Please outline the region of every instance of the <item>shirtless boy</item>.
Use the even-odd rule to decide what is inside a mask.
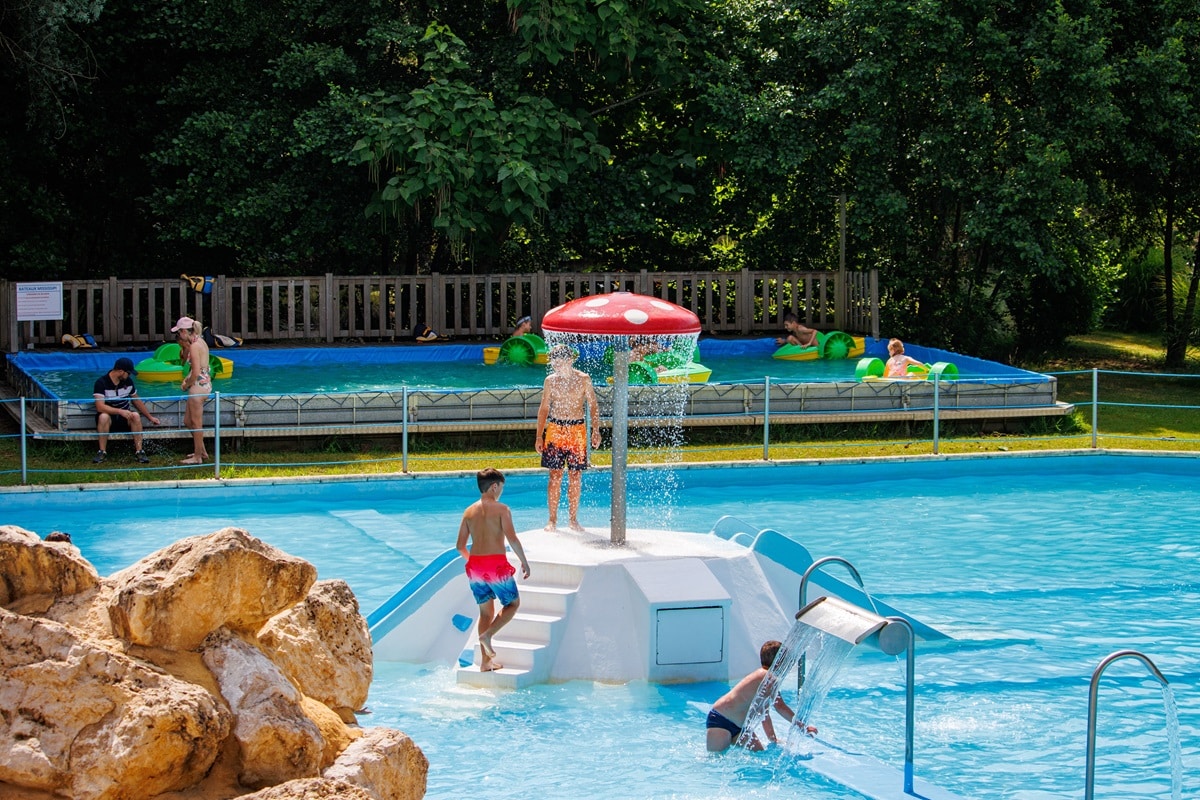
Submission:
[[[816,346],[818,342],[816,330],[805,326],[800,323],[796,314],[788,311],[783,318],[783,325],[787,337],[775,339],[778,347],[788,344],[804,347]]]
[[[492,467],[477,472],[477,483],[481,497],[464,511],[455,547],[466,561],[466,574],[480,613],[477,631],[481,654],[481,671],[501,670],[504,666],[497,660],[492,641],[496,633],[513,618],[519,607],[519,595],[514,577],[515,572],[506,555],[505,544],[509,544],[520,560],[523,580],[530,577],[530,569],[521,544],[516,535],[509,507],[499,502],[505,479],[502,473]],[[502,607],[499,614],[495,615],[494,600],[499,600]]]
[[[760,668],[747,675],[732,689],[715,702],[706,720],[706,735],[707,751],[720,753],[735,744],[742,733],[749,710],[781,646],[781,641],[771,640],[764,643],[760,650]],[[794,713],[776,691],[773,703],[775,710],[790,723],[794,718]],[[771,743],[777,742],[776,734],[769,713],[763,717],[762,727]],[[749,748],[756,751],[763,750],[765,745],[753,734]],[[816,728],[808,727],[808,733],[816,733]]]
[[[578,519],[582,473],[588,466],[588,438],[585,420],[585,405],[590,405],[592,429],[590,441],[592,448],[600,445],[599,413],[597,399],[590,376],[574,367],[576,353],[567,345],[559,344],[551,348],[549,358],[552,370],[545,380],[538,415],[534,449],[541,454],[541,465],[549,470],[547,494],[549,517],[545,530],[556,531],[563,468],[568,470],[569,529],[580,533],[584,530]]]

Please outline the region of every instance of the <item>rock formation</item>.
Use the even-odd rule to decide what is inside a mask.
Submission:
[[[60,797],[87,800],[211,799],[244,796],[261,800],[340,797],[349,800],[407,800],[424,796],[428,763],[408,736],[386,728],[359,729],[352,713],[363,706],[371,677],[371,642],[354,596],[343,581],[315,581],[315,568],[233,527],[180,541],[105,579],[69,543],[49,542],[14,526],[0,526],[0,796],[20,800]]]

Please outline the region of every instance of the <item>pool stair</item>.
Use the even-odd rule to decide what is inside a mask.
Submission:
[[[515,616],[492,640],[499,661],[505,666],[498,671],[480,672],[481,654],[477,641],[460,656],[456,677],[457,683],[476,687],[516,689],[548,681],[571,607],[583,578],[583,570],[577,566],[530,561],[531,579],[520,585],[520,606]]]

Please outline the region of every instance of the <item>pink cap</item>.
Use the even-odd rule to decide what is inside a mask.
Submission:
[[[195,326],[195,321],[189,317],[185,317],[178,318],[178,320],[175,326],[171,328],[171,332],[177,332],[184,329],[191,331]]]

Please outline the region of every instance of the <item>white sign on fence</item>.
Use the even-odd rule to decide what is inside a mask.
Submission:
[[[46,283],[16,283],[16,301],[17,321],[59,320],[63,319],[63,282],[48,282]]]

